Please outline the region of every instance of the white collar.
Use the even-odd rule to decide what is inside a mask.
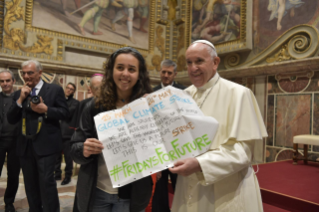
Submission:
[[[165,87],[161,81],[161,86],[162,88],[166,87],[166,85]],[[171,84],[172,87],[174,83],[174,80]]]
[[[214,86],[217,82],[219,78],[220,78],[218,73],[216,72],[214,76],[206,83],[201,87],[197,88],[197,89],[202,91],[210,88]]]

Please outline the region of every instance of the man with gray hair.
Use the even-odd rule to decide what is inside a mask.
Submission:
[[[0,69],[0,84],[2,91],[0,94],[0,177],[5,160],[7,154],[7,187],[4,196],[5,212],[14,212],[15,210],[13,205],[18,188],[19,184],[20,164],[16,154],[16,140],[19,133],[18,128],[18,124],[12,125],[8,123],[7,118],[7,113],[12,104],[13,92],[14,92],[13,87],[15,80],[14,74],[10,70]]]
[[[172,212],[217,211],[249,211],[258,212],[263,211],[261,199],[260,190],[256,176],[251,165],[254,158],[261,157],[262,154],[256,154],[256,147],[262,147],[263,137],[267,137],[267,133],[255,98],[251,90],[245,87],[229,81],[220,77],[217,71],[220,59],[217,55],[216,50],[213,44],[205,40],[199,40],[192,43],[185,53],[189,78],[193,85],[187,88],[187,90],[205,115],[213,117],[219,122],[219,127],[215,137],[208,151],[198,156],[178,161],[174,163],[174,167],[168,169],[173,173],[179,174],[178,178],[172,208]]]
[[[155,91],[156,91],[160,89],[169,85],[181,89],[185,89],[186,87],[182,85],[175,82],[174,80],[177,74],[177,64],[171,60],[167,59],[166,59],[161,62],[161,68],[160,72],[161,84],[160,84],[152,89]]]
[[[59,212],[60,208],[56,182],[54,178],[54,171],[57,158],[62,150],[62,138],[59,120],[63,120],[68,117],[69,112],[65,97],[64,92],[61,86],[44,82],[41,77],[42,73],[42,66],[37,60],[30,60],[22,63],[21,68],[21,74],[25,83],[22,88],[14,93],[12,105],[8,112],[8,122],[12,124],[19,123],[22,130],[17,139],[17,153],[19,157],[24,177],[25,187],[27,197],[30,209],[29,212]]]

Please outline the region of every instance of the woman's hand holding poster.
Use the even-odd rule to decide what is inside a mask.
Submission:
[[[112,181],[113,187],[119,187],[173,166],[174,162],[185,158],[194,157],[207,151],[211,145],[218,128],[218,123],[214,118],[205,116],[199,108],[194,100],[185,91],[169,86],[150,94],[145,98],[138,99],[124,106],[123,108],[101,113],[94,117],[96,127],[99,139],[104,145],[103,155]]]

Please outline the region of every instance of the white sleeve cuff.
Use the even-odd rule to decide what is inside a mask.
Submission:
[[[19,106],[21,109],[22,107],[22,105],[20,104],[16,101],[18,107]]]

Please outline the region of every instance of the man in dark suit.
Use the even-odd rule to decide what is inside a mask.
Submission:
[[[8,70],[0,70],[0,84],[2,91],[0,94],[0,177],[5,160],[7,154],[7,187],[4,196],[5,212],[15,212],[15,209],[13,205],[18,188],[19,184],[20,164],[16,154],[16,142],[17,134],[19,133],[18,124],[12,125],[8,123],[7,118],[7,113],[12,104],[13,92],[13,86],[15,82],[14,74]]]
[[[59,201],[54,172],[57,156],[61,153],[62,147],[62,138],[59,121],[68,117],[69,113],[68,108],[62,87],[54,84],[47,84],[41,79],[42,69],[42,65],[37,61],[32,60],[21,63],[22,70],[21,74],[26,84],[22,88],[22,89],[14,93],[13,102],[8,114],[8,122],[12,124],[19,123],[20,127],[22,133],[18,135],[17,142],[17,151],[24,176],[25,188],[30,209],[29,212],[56,212],[60,211]]]
[[[70,155],[70,143],[71,137],[73,134],[76,128],[76,122],[74,121],[76,118],[76,113],[75,113],[79,105],[79,101],[73,98],[73,96],[76,90],[76,85],[70,82],[66,85],[66,87],[64,91],[69,111],[69,117],[66,119],[61,121],[61,128],[62,134],[63,152],[66,166],[65,169],[65,177],[63,181],[62,180],[61,185],[65,185],[69,183],[70,183],[72,175],[73,165],[73,161]],[[61,166],[62,157],[61,153],[58,157],[57,162],[55,168],[55,180],[61,180],[61,175],[62,173]]]
[[[161,84],[160,84],[153,88],[154,91],[156,91],[160,89],[169,85],[181,89],[185,89],[186,87],[182,85],[175,82],[174,79],[176,77],[177,73],[177,64],[171,60],[167,59],[166,59],[161,62],[161,68],[160,72]]]
[[[152,203],[152,212],[169,212],[170,210],[169,206],[168,185],[168,176],[170,176],[171,184],[172,182],[173,189],[175,189],[175,187],[177,176],[176,174],[172,174],[168,169],[157,173],[157,181],[153,198]],[[158,90],[166,86],[170,85],[177,88],[182,89],[184,90],[186,87],[180,84],[177,84],[174,80],[177,74],[177,64],[171,60],[167,59],[166,59],[161,62],[161,69],[160,74],[161,80],[161,84],[153,88],[154,91]]]

